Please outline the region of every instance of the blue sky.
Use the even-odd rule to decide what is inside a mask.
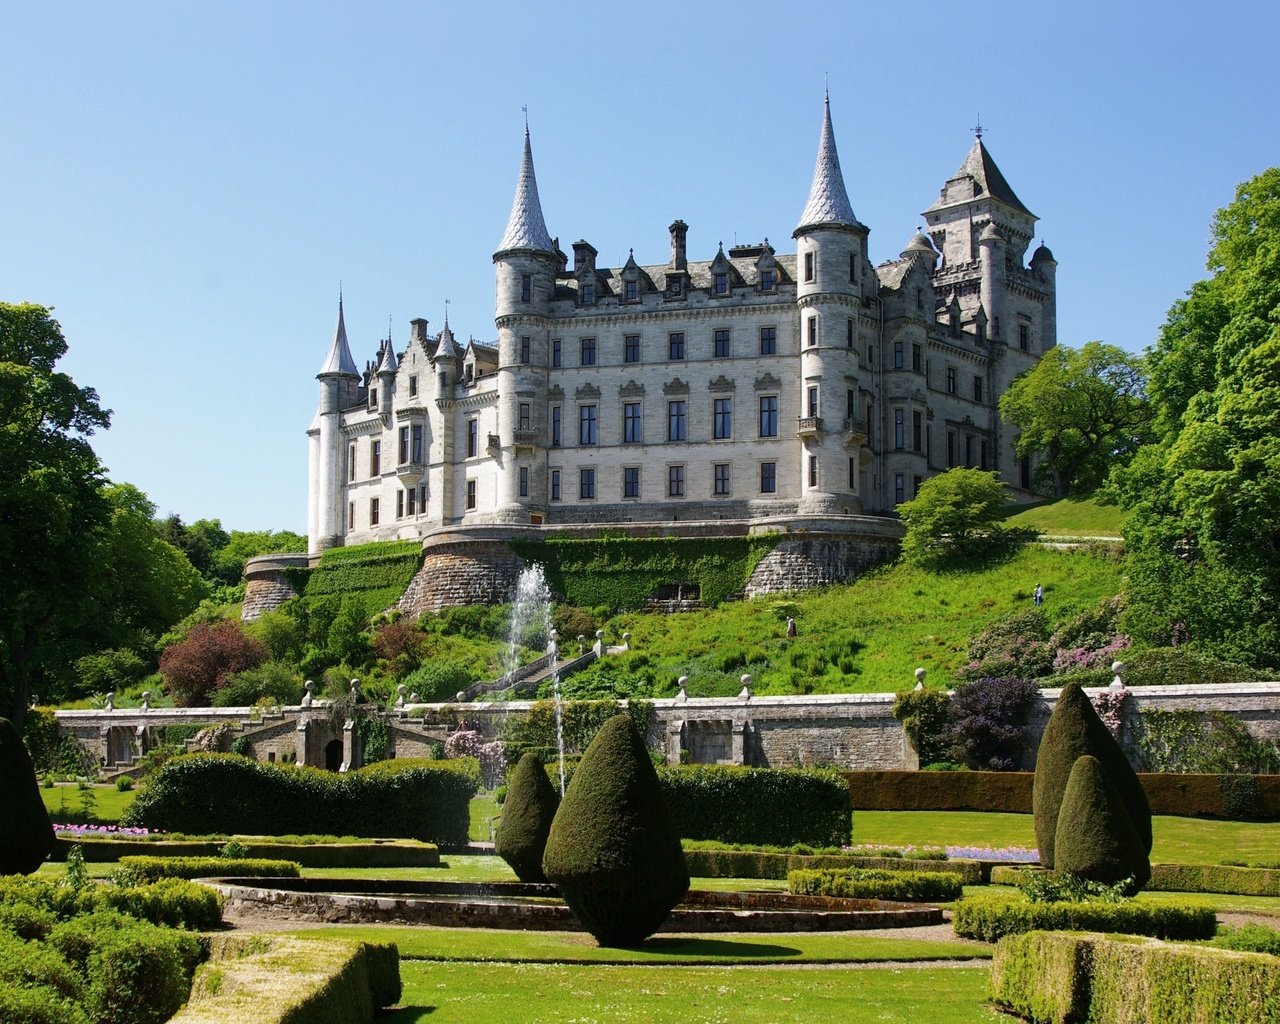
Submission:
[[[114,479],[138,484],[165,513],[220,518],[228,528],[305,530],[306,431],[317,405],[316,374],[332,335],[341,280],[354,356],[362,366],[389,327],[403,347],[410,318],[449,319],[457,335],[493,339],[492,257],[511,207],[526,104],[547,227],[565,246],[582,237],[598,247],[602,265],[665,262],[670,221],[688,221],[690,258],[711,258],[718,243],[770,241],[784,253],[807,194],[819,132],[825,74],[848,192],[858,217],[869,226],[872,262],[895,258],[969,148],[979,115],[987,145],[1059,260],[1059,343],[1078,346],[1095,337],[1138,352],[1151,342],[1168,308],[1204,271],[1210,220],[1240,182],[1277,163],[1276,4],[1228,3],[810,4],[587,5],[380,3],[365,9],[321,3],[9,4],[0,86],[0,300],[52,304],[72,348],[63,367],[99,392],[115,421],[94,443]]]

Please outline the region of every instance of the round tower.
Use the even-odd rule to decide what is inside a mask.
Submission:
[[[800,354],[798,434],[800,490],[799,513],[811,515],[856,514],[861,512],[858,484],[861,446],[867,441],[857,411],[861,403],[847,398],[855,394],[858,363],[860,297],[870,271],[866,256],[867,229],[854,216],[843,181],[832,127],[829,98],[825,102],[819,147],[809,199],[793,236],[797,241],[797,296]]]
[[[1040,352],[1044,352],[1056,345],[1056,261],[1050,249],[1042,243],[1033,253],[1030,265],[1033,274],[1038,275],[1045,284],[1047,294],[1043,301]]]
[[[981,304],[987,315],[989,337],[993,340],[1004,340],[1006,325],[1002,322],[1005,303],[1005,274],[1004,261],[1005,241],[991,221],[981,231],[978,241],[981,252]]]
[[[308,512],[309,550],[314,553],[343,544],[346,530],[345,501],[344,449],[341,428],[341,411],[355,402],[360,378],[348,345],[342,301],[340,296],[337,326],[328,354],[317,377],[320,384],[320,398],[317,416],[309,435],[309,507]]]

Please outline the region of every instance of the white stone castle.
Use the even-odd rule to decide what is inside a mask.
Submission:
[[[810,193],[795,230],[796,252],[780,254],[767,242],[718,250],[710,261],[688,259],[685,222],[670,225],[670,259],[665,265],[600,267],[592,244],[573,243],[573,265],[544,225],[527,128],[511,217],[496,253],[496,342],[460,344],[447,324],[434,336],[419,318],[402,352],[388,338],[362,374],[352,359],[340,301],[336,333],[320,373],[320,406],[309,433],[309,532],[311,551],[375,540],[420,538],[438,528],[489,524],[528,525],[786,521],[790,518],[888,516],[930,476],[955,465],[996,469],[1016,494],[1030,494],[1032,467],[1013,453],[1013,437],[997,416],[997,401],[1010,382],[1055,344],[1055,260],[1043,244],[1024,262],[1037,220],[1014,193],[981,141],[981,132],[898,259],[872,267],[867,254],[868,229],[854,215],[841,172],[827,101]]]

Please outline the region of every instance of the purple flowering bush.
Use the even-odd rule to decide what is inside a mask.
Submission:
[[[975,770],[1007,771],[1015,769],[1027,746],[1024,729],[1031,709],[1040,694],[1034,680],[1014,677],[977,679],[958,685],[951,698],[949,734],[952,758]]]
[[[507,766],[505,747],[501,740],[485,742],[479,731],[465,728],[459,728],[447,736],[444,747],[445,758],[474,757],[479,761],[483,783],[488,788],[494,788],[502,782]]]

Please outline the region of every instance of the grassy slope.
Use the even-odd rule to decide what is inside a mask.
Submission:
[[[1050,536],[1119,536],[1126,514],[1119,507],[1099,505],[1094,499],[1079,500],[1063,499],[1057,501],[1040,504],[1018,511],[1006,521],[1009,526],[1036,529]]]
[[[755,693],[890,692],[914,686],[913,670],[921,665],[930,671],[929,681],[940,686],[966,661],[967,636],[1002,617],[1031,607],[1031,592],[1038,581],[1046,587],[1045,613],[1054,621],[1121,590],[1122,563],[1085,554],[1029,547],[1004,563],[982,571],[934,575],[906,565],[894,565],[844,587],[726,605],[716,610],[667,616],[629,612],[610,621],[609,637],[631,631],[633,652],[566,681],[566,692],[581,691],[606,671],[649,680],[655,696],[674,695],[676,678],[688,675],[690,695],[736,695],[742,671],[753,674]],[[785,638],[785,619],[789,613],[797,620],[797,637]]]

